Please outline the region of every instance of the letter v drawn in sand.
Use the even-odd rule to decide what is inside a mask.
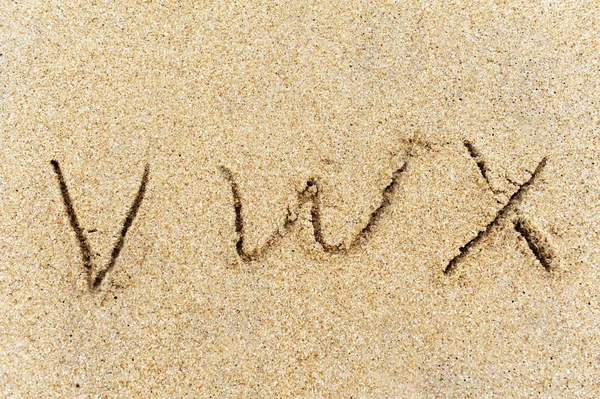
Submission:
[[[83,228],[81,226],[73,205],[60,165],[55,159],[50,162],[56,174],[67,215],[78,240],[84,268],[87,272],[88,276],[88,284],[90,289],[94,290],[98,288],[106,276],[114,267],[125,242],[125,237],[135,218],[142,203],[145,193],[149,176],[149,165],[146,164],[139,189],[123,223],[118,239],[113,248],[109,262],[103,269],[99,269],[94,277],[94,269],[92,259],[92,252]]]

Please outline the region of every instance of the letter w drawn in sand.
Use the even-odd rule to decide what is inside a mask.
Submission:
[[[91,290],[97,289],[108,272],[114,268],[118,257],[124,245],[125,237],[137,214],[143,200],[149,176],[149,165],[146,163],[141,183],[136,196],[129,210],[125,219],[118,239],[113,248],[110,259],[106,267],[97,271],[95,278],[93,274],[93,265],[91,257],[91,250],[83,229],[80,224],[71,199],[66,182],[63,175],[58,161],[52,159],[51,163],[57,176],[57,178],[68,217],[78,240],[84,268],[85,268],[88,274],[88,285]]]
[[[392,197],[396,189],[401,174],[406,168],[407,163],[405,163],[393,173],[390,184],[383,190],[381,203],[372,213],[367,224],[357,235],[346,248],[343,244],[333,245],[326,242],[323,235],[321,215],[321,205],[320,196],[321,188],[317,179],[313,178],[308,180],[304,189],[298,193],[298,204],[299,208],[308,202],[312,202],[311,215],[314,237],[325,252],[335,254],[344,254],[365,242],[372,233],[375,226],[380,222],[386,209],[390,206]],[[235,230],[238,236],[236,247],[237,252],[241,260],[245,262],[257,261],[271,248],[284,233],[288,231],[297,220],[297,216],[289,208],[283,226],[283,233],[279,232],[272,234],[263,246],[252,251],[247,251],[244,247],[245,227],[242,215],[242,204],[238,186],[231,171],[223,165],[220,170],[231,185],[235,215]]]

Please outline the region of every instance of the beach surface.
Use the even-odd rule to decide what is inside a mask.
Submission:
[[[600,8],[598,2],[372,2],[14,1],[0,0],[0,396],[7,398],[185,398],[370,398],[600,397]]]

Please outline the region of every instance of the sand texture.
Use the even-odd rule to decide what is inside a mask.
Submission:
[[[1,398],[596,398],[600,395],[600,6],[597,1],[354,2],[61,1],[0,1],[0,394]]]

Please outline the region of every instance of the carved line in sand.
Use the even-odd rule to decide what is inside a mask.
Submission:
[[[393,173],[391,183],[383,190],[381,203],[371,214],[368,222],[355,237],[347,247],[342,244],[334,245],[327,243],[324,238],[321,217],[321,205],[320,194],[322,190],[317,178],[312,178],[308,180],[304,189],[298,193],[298,207],[312,201],[311,214],[311,220],[313,228],[313,234],[315,239],[326,253],[337,254],[345,254],[353,249],[362,245],[366,242],[390,205],[401,175],[406,167],[407,161],[400,168]],[[220,169],[231,186],[235,215],[235,228],[238,238],[236,245],[237,253],[243,261],[248,262],[259,260],[293,225],[297,220],[297,216],[289,208],[283,226],[283,232],[278,231],[272,234],[262,247],[249,252],[245,250],[244,245],[245,227],[242,215],[242,205],[238,187],[232,173],[228,168],[221,165]]]
[[[493,219],[474,237],[459,249],[459,254],[450,260],[444,270],[444,274],[450,274],[455,268],[481,240],[489,235],[493,227],[506,220],[510,220],[518,233],[524,238],[535,257],[547,271],[551,271],[551,265],[554,255],[548,243],[535,228],[520,215],[516,209],[517,205],[521,202],[524,194],[534,182],[536,178],[546,164],[545,156],[539,163],[529,179],[521,184],[510,182],[518,187],[503,207],[498,211]],[[321,202],[320,197],[321,189],[318,179],[312,178],[308,180],[303,190],[298,193],[298,208],[311,201],[311,220],[315,241],[320,245],[324,252],[332,254],[346,254],[352,250],[364,244],[373,233],[375,228],[381,223],[382,217],[390,206],[402,173],[405,171],[408,161],[405,161],[401,168],[395,171],[392,176],[391,182],[383,191],[381,204],[371,215],[366,225],[355,237],[349,245],[345,246],[343,244],[333,245],[326,242],[323,236],[323,229],[321,220]],[[231,171],[226,166],[221,166],[220,170],[231,186],[235,216],[235,230],[237,234],[236,250],[241,260],[245,262],[259,261],[290,229],[297,220],[296,213],[289,209],[285,218],[283,229],[272,233],[264,245],[251,251],[247,251],[244,246],[245,234],[245,226],[242,214],[242,202],[238,186]],[[489,187],[488,170],[482,158],[470,142],[465,141],[464,145],[475,162]],[[498,193],[492,190],[494,194]]]
[[[516,208],[521,201],[524,195],[535,181],[539,174],[546,164],[547,159],[545,156],[538,164],[535,170],[527,181],[518,186],[518,188],[512,195],[504,206],[498,211],[493,219],[469,241],[459,249],[459,254],[452,258],[444,270],[444,274],[449,274],[455,269],[457,264],[463,260],[468,254],[472,248],[476,246],[480,241],[488,236],[494,227],[505,221],[510,221],[513,225],[515,229],[526,241],[533,254],[540,263],[547,271],[551,271],[551,264],[554,257],[553,252],[548,244],[534,228],[531,223],[527,222],[518,212]],[[482,173],[486,169],[482,162],[478,160],[478,165]],[[473,154],[466,143],[465,143],[471,155]]]
[[[149,165],[146,164],[139,189],[135,198],[123,222],[119,237],[113,248],[109,262],[104,268],[99,270],[94,277],[94,272],[93,263],[91,259],[91,250],[83,228],[81,227],[70,196],[67,185],[58,161],[52,159],[51,163],[57,176],[58,181],[66,212],[78,240],[84,268],[87,272],[88,282],[88,287],[92,290],[96,290],[100,285],[107,274],[113,269],[116,264],[117,259],[124,245],[126,235],[134,220],[142,203],[146,189],[149,177]]]
[[[447,265],[443,272],[449,275],[480,241],[489,235],[493,227],[507,221],[512,224],[516,232],[522,236],[535,257],[547,271],[551,271],[554,253],[547,241],[516,209],[526,192],[533,184],[548,160],[544,157],[539,163],[529,179],[520,185],[514,183],[518,188],[490,222],[463,246],[459,248],[459,252]],[[392,174],[390,184],[384,188],[380,205],[372,213],[367,223],[355,237],[349,245],[327,243],[323,234],[321,210],[321,186],[317,177],[308,180],[303,190],[298,193],[298,208],[311,201],[311,221],[315,240],[326,253],[343,255],[364,245],[372,235],[390,207],[400,179],[408,164],[408,160]],[[70,224],[75,233],[81,253],[83,266],[88,276],[88,285],[91,291],[98,289],[106,275],[115,267],[119,255],[123,248],[126,236],[141,206],[149,179],[149,165],[146,164],[139,189],[123,223],[119,237],[113,248],[109,262],[104,268],[97,271],[95,276],[90,247],[84,231],[80,224],[69,193],[68,188],[58,161],[52,159],[51,164],[54,169]],[[235,216],[235,230],[238,236],[236,250],[241,260],[245,262],[259,261],[291,228],[297,220],[296,213],[288,208],[282,231],[275,231],[263,246],[252,251],[248,251],[244,248],[245,226],[242,214],[242,200],[233,173],[227,168],[221,165],[220,170],[231,186]],[[488,169],[481,157],[470,142],[463,142],[466,148],[475,161],[485,180],[489,183],[487,176]]]

